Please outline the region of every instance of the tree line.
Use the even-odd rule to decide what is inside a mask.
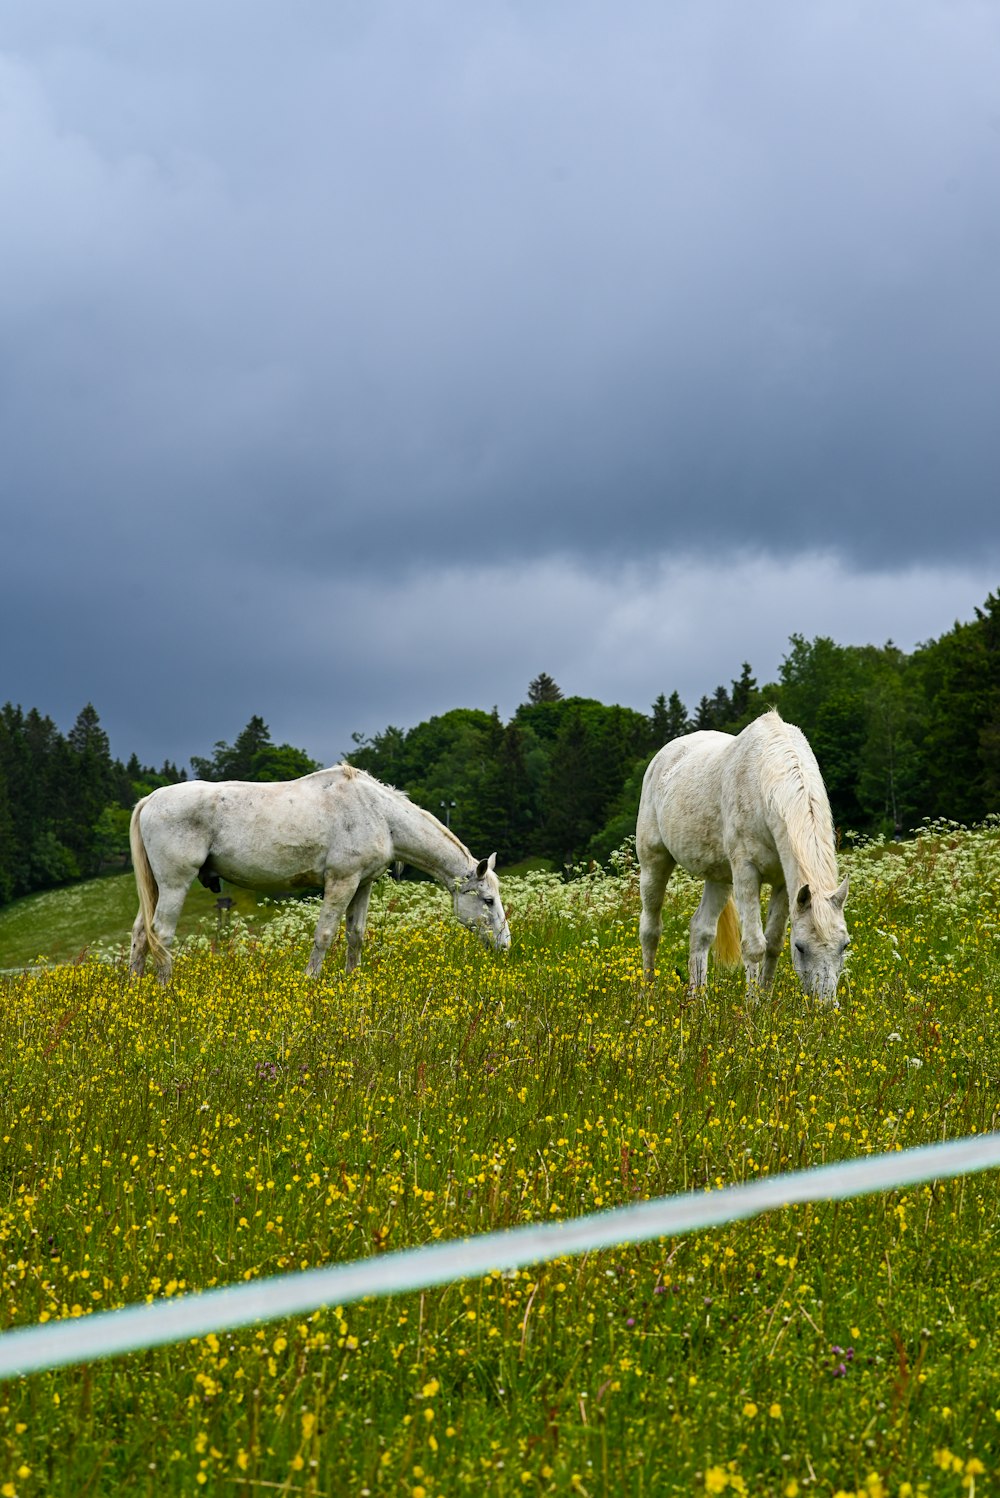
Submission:
[[[892,645],[842,646],[827,637],[792,635],[776,681],[759,686],[748,662],[733,681],[703,696],[691,714],[676,691],[660,694],[647,712],[564,694],[550,675],[541,672],[508,723],[492,712],[460,707],[404,730],[391,725],[371,736],[355,734],[349,761],[399,788],[450,825],[469,847],[484,854],[496,849],[503,865],[541,857],[561,867],[608,856],[634,829],[643,772],[653,752],[676,736],[704,727],[734,733],[771,706],[804,730],[817,755],[840,834],[904,836],[928,816],[974,823],[1000,808],[1000,594],[991,594],[973,618],[907,654]],[[65,737],[48,716],[7,703],[0,711],[0,901],[97,873],[127,859],[129,809],[154,787],[186,778],[186,771],[167,761],[159,769],[114,759],[94,706],[86,705]],[[319,768],[303,750],[273,742],[264,719],[254,716],[232,745],[218,740],[210,756],[190,758],[193,775],[205,779],[283,780]]]

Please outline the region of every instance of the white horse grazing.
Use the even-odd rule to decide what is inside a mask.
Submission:
[[[772,710],[735,735],[703,730],[671,741],[652,759],[644,778],[637,828],[642,906],[640,931],[645,971],[652,975],[662,925],[661,913],[666,883],[676,865],[705,880],[703,895],[690,924],[689,984],[695,990],[706,983],[708,951],[715,939],[717,960],[734,961],[742,955],[749,990],[771,986],[789,915],[789,892],[795,893],[791,914],[791,957],[805,992],[830,1001],[834,999],[849,939],[843,913],[849,881],[839,882],[832,819],[828,798],[816,760],[804,735]],[[761,921],[760,896],[762,882],[772,886],[765,930]]]
[[[171,972],[170,946],[187,892],[194,878],[218,892],[220,879],[257,890],[321,887],[324,893],[307,974],[315,976],[346,913],[347,971],[354,969],[360,957],[373,878],[398,859],[431,874],[450,890],[456,918],[499,949],[510,946],[510,934],[494,869],[496,854],[478,862],[460,840],[438,820],[399,792],[350,765],[338,765],[292,781],[267,783],[190,781],[160,788],[138,802],[132,814],[130,836],[140,907],[132,932],[130,967],[136,975],[143,973],[148,949],[165,984]]]

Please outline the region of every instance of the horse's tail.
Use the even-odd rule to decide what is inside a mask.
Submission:
[[[149,798],[145,797],[137,803],[132,814],[130,824],[130,847],[141,911],[150,953],[158,966],[163,967],[168,961],[167,949],[155,932],[153,920],[159,891],[147,854],[140,827],[140,813]]]
[[[741,931],[734,900],[730,897],[719,918],[714,945],[715,956],[718,963],[724,966],[735,966],[741,959]]]

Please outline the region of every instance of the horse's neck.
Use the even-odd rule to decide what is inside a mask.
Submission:
[[[838,883],[836,856],[831,825],[827,826],[822,807],[816,807],[810,798],[807,816],[799,808],[799,814],[782,818],[775,830],[775,840],[789,894],[793,898],[801,885],[808,884],[816,891],[832,891]]]
[[[786,822],[781,822],[775,830],[774,837],[783,873],[786,888],[793,899],[802,885],[809,882],[804,861],[790,838]]]
[[[833,891],[838,882],[832,820],[825,789],[812,752],[800,731],[770,713],[762,716],[736,737],[735,745],[746,744],[745,750],[737,750],[738,760],[754,781],[781,864],[786,885],[792,898],[803,883],[817,889]]]
[[[395,856],[448,885],[468,873],[474,861],[472,855],[458,839],[435,818],[399,794],[389,796],[384,808],[392,837]]]

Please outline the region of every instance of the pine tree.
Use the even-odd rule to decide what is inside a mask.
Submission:
[[[199,778],[213,781],[253,779],[254,757],[272,745],[269,727],[259,715],[254,714],[231,746],[224,741],[216,741],[213,757],[209,759],[192,756],[191,762]]]
[[[551,676],[543,672],[531,681],[528,690],[528,702],[533,705],[544,702],[554,702],[563,699],[563,693]]]
[[[89,701],[79,713],[67,739],[70,748],[79,756],[92,755],[95,759],[110,762],[110,746],[108,736],[102,727],[97,712]]]
[[[721,683],[716,689],[712,701],[713,725],[716,729],[721,729],[731,721],[734,716],[732,703],[728,692]]]
[[[696,731],[711,729],[716,727],[713,702],[707,695],[703,695],[697,706],[693,722],[693,726]]]
[[[732,688],[730,698],[732,716],[737,721],[741,720],[750,712],[756,693],[757,683],[752,673],[749,662],[743,662],[741,674],[738,680],[734,680],[731,684]]]
[[[651,716],[653,746],[656,750],[669,742],[691,731],[692,726],[688,718],[687,711],[677,691],[673,690],[668,699],[661,693],[653,704]]]
[[[10,899],[14,891],[17,854],[6,779],[0,763],[0,904]]]
[[[96,834],[97,825],[103,811],[114,800],[115,778],[108,737],[92,704],[88,703],[80,712],[66,740],[63,752],[67,763],[69,796],[56,830],[60,841],[71,851],[80,872],[86,874],[96,873],[100,863],[100,851]]]

